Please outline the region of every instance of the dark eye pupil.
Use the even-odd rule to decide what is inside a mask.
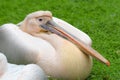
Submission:
[[[39,21],[42,21],[42,19],[39,19]]]

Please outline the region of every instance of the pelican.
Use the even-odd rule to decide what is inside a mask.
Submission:
[[[5,55],[1,53],[0,54],[0,80],[47,80],[47,78],[44,72],[38,65],[34,64],[20,65],[12,64],[7,62],[7,59]]]
[[[91,56],[92,56],[109,66],[110,64],[108,60],[107,60],[96,51],[93,49],[91,47],[92,42],[89,36],[83,32],[74,27],[66,22],[60,19],[53,17],[51,12],[49,11],[36,11],[38,12],[34,12],[26,16],[26,17],[22,22],[18,24],[19,27],[13,24],[6,24],[1,26],[0,35],[0,51],[2,51],[7,57],[10,62],[19,64],[22,63],[22,64],[35,63],[41,67],[44,70],[46,74],[52,77],[66,79],[71,79],[71,80],[79,78],[81,80],[83,80],[88,77],[91,71],[92,65],[92,60]]]

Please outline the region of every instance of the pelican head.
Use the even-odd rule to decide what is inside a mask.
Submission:
[[[39,26],[45,24],[52,19],[52,13],[48,11],[37,11],[37,12],[27,15],[27,16],[23,22],[24,22],[21,26],[20,28],[24,31],[30,34],[32,34],[46,31],[46,30]]]
[[[56,34],[70,41],[78,46],[81,50],[87,54],[92,56],[95,57],[95,58],[109,66],[110,64],[110,62],[101,55],[95,50],[89,46],[85,44],[81,40],[76,37],[78,36],[76,36],[71,33],[70,33],[66,30],[57,24],[52,20],[52,13],[49,11],[38,11],[33,13],[31,14],[30,14],[25,18],[24,22],[21,26],[20,28],[24,31],[30,34],[36,34],[40,32],[43,32],[48,31]]]

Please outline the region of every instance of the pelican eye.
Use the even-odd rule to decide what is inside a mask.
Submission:
[[[40,19],[37,20],[42,21],[44,20],[40,18]]]

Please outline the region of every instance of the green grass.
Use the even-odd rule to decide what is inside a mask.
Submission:
[[[93,44],[92,46],[97,50],[104,56],[111,61],[111,65],[112,66],[108,67],[95,60],[94,59],[94,63],[92,71],[90,75],[87,80],[120,80],[120,0],[0,0],[0,25],[7,23],[15,23],[15,24],[23,20],[25,16],[29,13],[40,10],[50,10],[53,14],[55,16],[64,20],[68,22],[87,33],[92,39],[93,40]],[[55,79],[49,79],[52,80],[57,80]]]

